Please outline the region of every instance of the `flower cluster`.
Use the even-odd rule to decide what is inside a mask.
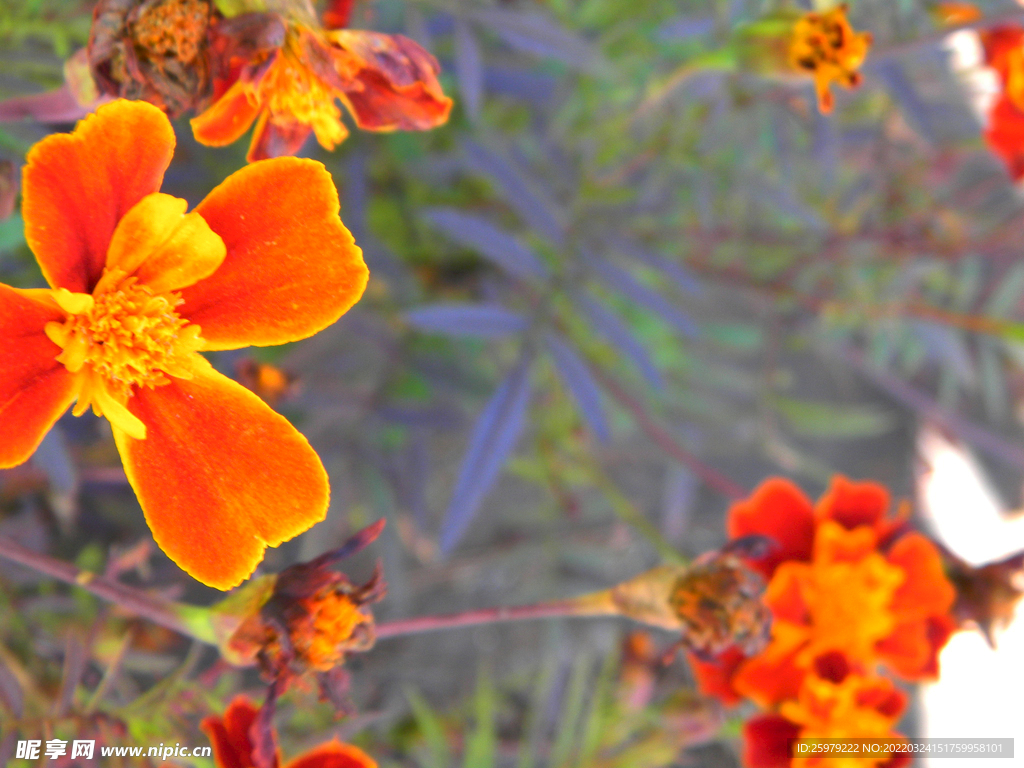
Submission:
[[[253,735],[254,726],[258,727],[259,709],[243,695],[232,700],[222,717],[207,717],[200,726],[210,739],[213,749],[215,767],[220,768],[257,768],[267,763],[261,759],[255,743],[263,734]],[[343,743],[336,739],[313,748],[284,764],[284,768],[377,768],[377,763],[364,752],[355,746]],[[270,763],[275,766],[281,764],[276,752],[276,739],[271,731],[270,738],[275,748]]]
[[[438,83],[439,66],[433,56],[405,36],[347,29],[352,2],[332,2],[319,20],[304,2],[282,2],[273,6],[280,12],[266,12],[263,2],[234,2],[232,15],[225,17],[211,0],[101,0],[96,11],[87,57],[95,83],[101,95],[147,100],[174,117],[193,110],[199,113],[191,123],[196,140],[215,147],[235,142],[256,123],[247,158],[251,161],[297,153],[312,133],[325,149],[332,149],[348,136],[337,101],[345,105],[360,128],[373,131],[424,130],[446,123],[452,104]]]
[[[733,506],[727,519],[730,537],[757,535],[773,539],[774,547],[750,564],[768,579],[765,601],[773,616],[771,641],[764,650],[752,656],[739,647],[729,648],[713,660],[691,657],[700,688],[731,704],[748,698],[767,712],[746,724],[747,765],[758,768],[790,765],[785,739],[796,737],[889,737],[907,702],[883,670],[910,682],[938,676],[937,654],[957,625],[949,614],[957,595],[944,574],[940,553],[925,536],[908,530],[905,514],[888,515],[889,495],[883,487],[836,477],[825,496],[814,506],[795,485],[783,479],[769,479],[748,499]],[[893,765],[888,755],[872,764]],[[815,765],[838,765],[820,761]]]

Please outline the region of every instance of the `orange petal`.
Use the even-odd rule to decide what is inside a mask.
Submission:
[[[63,320],[65,315],[55,304],[36,297],[33,292],[25,292],[0,284],[0,370],[0,469],[16,466],[29,458],[57,419],[67,410],[75,396],[74,377],[55,358],[62,351],[45,335],[44,328],[47,322]]]
[[[334,740],[321,745],[307,752],[288,763],[284,768],[377,768],[377,763],[363,751],[357,747]]]
[[[258,710],[245,696],[236,696],[229,705],[222,718],[208,717],[201,722],[200,728],[210,739],[213,750],[214,761],[217,768],[251,768],[253,746],[248,733],[258,715]]]
[[[809,610],[803,596],[805,585],[813,579],[812,566],[802,562],[784,562],[775,572],[765,591],[764,602],[771,610],[775,620],[786,621],[795,624],[809,624]]]
[[[328,479],[318,457],[301,433],[247,389],[216,372],[199,355],[192,380],[172,379],[171,383],[151,389],[139,388],[128,403],[130,409],[147,427],[147,438],[138,441],[114,426],[114,435],[129,480],[138,497],[157,544],[181,567],[200,582],[221,589],[232,588],[248,577],[262,559],[266,546],[278,546],[325,518],[329,496]]]
[[[199,143],[209,146],[224,146],[235,142],[247,131],[261,111],[262,106],[256,99],[250,84],[240,80],[233,85],[210,107],[189,122],[194,136]]]
[[[280,158],[251,164],[227,178],[196,208],[227,246],[227,256],[221,267],[210,277],[182,291],[184,302],[179,314],[200,326],[208,349],[231,349],[252,345],[274,345],[305,338],[333,323],[361,297],[369,277],[361,252],[339,218],[338,194],[331,177],[322,164],[306,159]]]
[[[765,708],[769,708],[784,700],[796,698],[806,672],[797,662],[797,656],[807,639],[807,633],[799,627],[788,626],[778,621],[773,628],[773,639],[770,645],[757,656],[748,660],[741,665],[733,677],[732,684],[735,690]]]
[[[146,196],[122,218],[113,235],[107,257],[106,267],[109,274],[134,275],[156,293],[180,289],[212,274],[222,263],[227,253],[221,238],[212,231],[206,221],[197,213],[185,214],[186,201],[161,193]]]
[[[947,578],[941,557],[935,546],[924,535],[914,532],[902,536],[892,547],[887,556],[889,562],[901,568],[906,574],[905,580],[895,593],[891,608],[901,619],[922,618],[931,615],[945,614],[950,610],[956,597],[955,589]]]
[[[110,240],[120,219],[145,196],[158,191],[174,150],[175,138],[171,124],[161,110],[144,102],[118,100],[102,107],[80,122],[72,134],[50,134],[29,151],[23,177],[24,183],[23,213],[26,239],[51,287],[89,294],[102,273]]]
[[[891,634],[876,645],[876,651],[880,660],[900,676],[908,680],[935,679],[939,677],[938,655],[956,628],[956,623],[951,617],[943,615],[917,621],[906,622],[897,626]]]
[[[729,511],[727,521],[728,536],[734,539],[754,534],[767,536],[774,540],[774,545],[765,557],[754,564],[768,578],[781,562],[788,560],[810,560],[814,535],[814,526],[811,503],[799,488],[787,479],[774,477],[763,482],[750,497],[733,505]]]

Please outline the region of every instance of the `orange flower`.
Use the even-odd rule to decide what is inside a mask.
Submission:
[[[740,693],[767,707],[796,697],[805,676],[820,659],[836,653],[870,671],[879,661],[908,680],[937,675],[937,654],[954,628],[949,612],[956,594],[944,574],[940,556],[934,545],[919,533],[903,533],[905,517],[886,515],[889,499],[885,489],[873,483],[854,483],[838,476],[814,509],[798,488],[787,481],[772,478],[730,510],[728,525],[730,536],[756,534],[770,537],[779,545],[757,564],[770,579],[764,600],[773,613],[772,641],[764,651],[749,659],[725,658],[697,670],[706,691],[731,694],[722,698],[733,701]]]
[[[804,15],[795,24],[789,44],[789,63],[796,70],[810,75],[814,79],[820,110],[825,113],[831,112],[834,103],[830,88],[832,81],[849,88],[860,85],[861,76],[857,70],[865,59],[872,40],[871,34],[867,32],[855,32],[846,17],[847,5],[842,4],[825,13],[811,12]]]
[[[255,754],[252,731],[260,712],[245,696],[238,696],[230,704],[222,717],[208,717],[202,721],[201,728],[210,739],[213,747],[214,763],[217,768],[253,768],[262,764]],[[363,751],[352,745],[342,743],[336,739],[312,749],[286,763],[284,768],[377,768],[377,763]]]
[[[811,675],[806,679],[796,700],[784,703],[779,713],[754,717],[744,725],[744,764],[751,768],[892,768],[909,764],[907,756],[882,753],[876,757],[840,756],[790,757],[789,744],[792,739],[825,739],[876,738],[897,741],[902,737],[891,730],[906,706],[906,697],[888,678],[850,673],[837,682]]]
[[[362,295],[368,275],[359,249],[339,219],[337,190],[323,166],[310,160],[282,159],[250,166],[230,176],[187,215],[185,201],[157,192],[175,146],[173,128],[161,110],[142,102],[117,101],[80,122],[73,134],[50,135],[30,150],[24,172],[23,214],[27,239],[51,288],[22,291],[0,284],[0,434],[0,468],[18,465],[29,457],[52,425],[76,399],[76,416],[90,408],[109,419],[128,476],[158,545],[181,567],[203,583],[226,590],[250,576],[268,546],[277,546],[324,518],[328,499],[327,475],[304,436],[249,391],[215,371],[198,352],[283,343],[307,337],[337,320]]]
[[[365,31],[316,29],[288,22],[282,43],[268,53],[259,55],[241,67],[233,84],[223,92],[211,107],[191,121],[196,140],[216,147],[237,141],[255,121],[256,126],[247,156],[250,161],[297,152],[312,132],[322,146],[330,151],[348,136],[336,99],[346,105],[359,128],[378,131],[431,129],[447,121],[452,103],[443,93],[437,80],[439,68],[435,59],[419,45],[401,35],[387,35]],[[268,13],[267,23],[281,24],[280,18]]]

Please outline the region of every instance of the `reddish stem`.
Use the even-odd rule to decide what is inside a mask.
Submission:
[[[595,615],[581,613],[579,604],[571,601],[554,601],[533,605],[487,608],[452,614],[416,617],[377,624],[376,633],[377,639],[382,639],[460,627],[511,621],[586,615]]]
[[[68,563],[28,549],[6,537],[0,536],[0,557],[4,558],[66,583],[82,588],[95,595],[155,623],[186,635],[192,635],[181,621],[159,600],[142,591],[78,568]]]

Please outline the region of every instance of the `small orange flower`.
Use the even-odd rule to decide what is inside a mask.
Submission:
[[[419,45],[403,36],[342,29],[324,30],[287,22],[283,42],[268,53],[259,55],[241,67],[233,84],[223,92],[211,107],[191,121],[196,140],[216,147],[237,141],[255,121],[256,126],[247,156],[250,161],[297,152],[312,132],[328,151],[348,137],[337,99],[347,107],[359,128],[378,131],[430,129],[446,122],[453,102],[443,94],[437,79],[439,68],[435,59]],[[267,24],[281,24],[281,18],[267,13]]]
[[[706,691],[730,694],[724,698],[734,701],[742,694],[767,707],[796,697],[804,678],[820,659],[834,653],[870,671],[880,662],[908,680],[934,677],[937,673],[937,654],[954,628],[949,612],[955,596],[935,546],[920,533],[905,533],[905,516],[888,516],[889,497],[884,488],[873,483],[854,483],[838,476],[816,507],[790,482],[772,478],[730,510],[728,525],[730,536],[757,534],[771,538],[778,545],[756,564],[769,579],[765,600],[774,617],[771,644],[760,654],[745,659],[734,650],[715,661],[697,665],[697,676]]]
[[[833,97],[830,90],[831,82],[837,82],[844,87],[853,88],[860,84],[861,76],[857,70],[865,59],[873,38],[869,32],[855,32],[848,21],[846,3],[826,12],[809,12],[795,23],[789,46],[789,63],[796,71],[809,74],[813,78],[821,111],[828,114],[833,109]]]
[[[50,135],[30,150],[24,172],[23,212],[26,237],[51,288],[22,291],[0,284],[0,468],[19,465],[31,455],[52,425],[76,399],[76,416],[90,408],[109,419],[126,470],[157,543],[178,565],[203,583],[226,590],[250,576],[268,546],[276,546],[324,519],[328,500],[328,478],[315,452],[301,434],[248,390],[215,371],[199,351],[279,344],[309,336],[337,320],[363,293],[368,276],[361,254],[338,217],[338,195],[330,176],[318,162],[290,158],[255,164],[230,176],[189,214],[184,201],[158,192],[175,144],[172,126],[160,109],[143,102],[116,101],[80,122],[73,134]]]
[[[230,704],[222,717],[208,717],[202,721],[201,728],[211,740],[215,767],[220,768],[257,768],[265,763],[259,759],[254,743],[253,730],[260,713],[259,709],[244,696],[238,696]],[[287,762],[283,768],[377,768],[377,763],[360,748],[334,740],[320,745]],[[279,763],[280,757],[273,760],[275,765]],[[271,732],[271,738],[276,746],[276,740]],[[256,738],[266,735],[257,733]]]

